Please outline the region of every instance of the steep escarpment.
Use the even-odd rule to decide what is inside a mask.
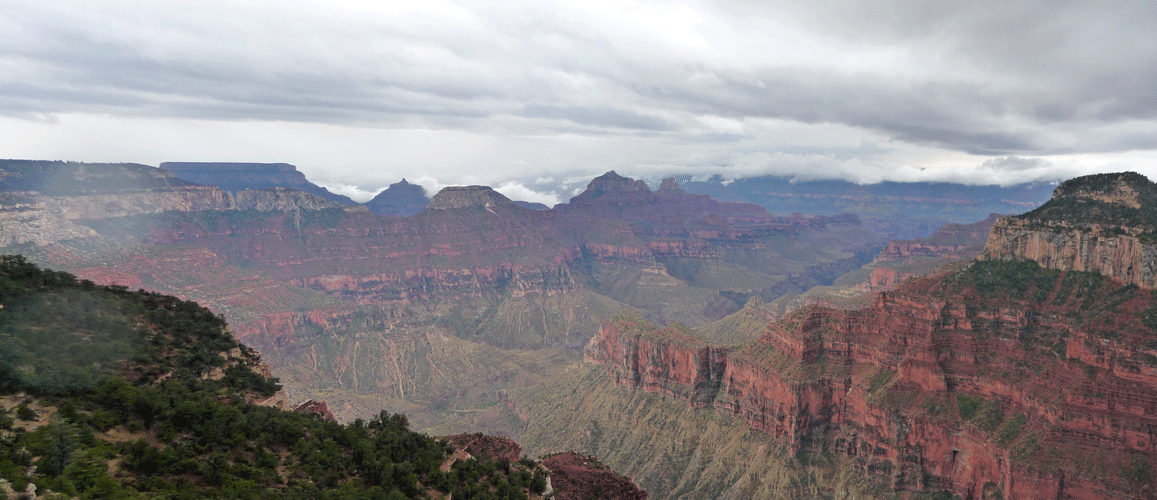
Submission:
[[[100,240],[102,235],[88,227],[92,221],[109,221],[142,216],[162,216],[167,213],[254,211],[258,212],[343,209],[357,211],[308,193],[286,188],[276,188],[230,192],[214,186],[195,185],[178,178],[163,170],[136,164],[93,164],[62,162],[0,160],[0,227],[0,246],[25,245],[42,246],[65,240],[81,238]]]
[[[631,318],[610,321],[591,342],[589,360],[604,364],[607,374],[620,383],[654,388],[681,387],[693,379],[699,388],[718,385],[717,396],[706,406],[741,419],[795,453],[830,453],[848,456],[857,470],[897,491],[950,491],[966,498],[1103,498],[1110,495],[1148,499],[1154,492],[1152,469],[1157,456],[1151,434],[1157,422],[1157,333],[1152,326],[1153,298],[1146,290],[1095,274],[1044,269],[1033,263],[975,262],[963,270],[911,282],[880,296],[871,307],[856,311],[809,308],[767,325],[759,341],[727,351],[720,370],[698,371],[681,368],[677,357],[655,354],[677,349],[690,358],[704,346],[651,333]],[[664,394],[687,400],[693,408],[705,405],[687,392],[662,390]]]
[[[1147,288],[1157,287],[1157,186],[1139,174],[1128,172],[1085,176],[1066,181],[1056,188],[1052,199],[1040,208],[1019,216],[1000,219],[994,227],[982,258],[996,260],[1033,260],[1048,268],[1096,272]]]
[[[342,205],[355,205],[354,201],[345,196],[336,194],[307,180],[303,173],[297,170],[296,166],[284,163],[191,162],[165,162],[160,164],[160,168],[171,173],[176,177],[192,183],[219,187],[224,190],[233,192],[279,188],[286,188],[308,193]]]
[[[687,399],[694,405],[709,405],[715,398],[727,359],[728,348],[713,347],[692,334],[688,329],[680,324],[656,329],[636,314],[626,312],[619,315],[615,322],[606,324],[588,347],[585,354],[585,361],[604,364],[610,376],[619,384],[652,392],[660,392]]]

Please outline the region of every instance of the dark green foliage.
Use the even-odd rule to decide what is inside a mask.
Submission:
[[[956,396],[957,406],[960,416],[964,420],[970,420],[977,412],[983,402],[982,398],[961,393]]]
[[[998,440],[1003,444],[1007,445],[1013,442],[1020,434],[1024,425],[1027,421],[1027,417],[1023,414],[1017,413],[1010,419],[1006,421],[997,434]]]
[[[1133,486],[1143,488],[1151,486],[1154,478],[1152,465],[1148,457],[1144,455],[1134,455],[1126,464],[1124,468],[1121,472],[1121,478],[1133,485]]]
[[[77,446],[76,437],[77,431],[74,425],[67,423],[55,423],[38,430],[35,434],[43,435],[39,439],[33,440],[29,445],[29,451],[42,457],[36,462],[37,473],[52,477],[62,474],[70,463]]]
[[[1004,418],[1003,408],[999,401],[992,400],[985,401],[977,413],[976,422],[980,428],[989,433],[994,433],[998,429]]]
[[[0,282],[4,283],[0,298],[4,307],[0,312],[0,389],[29,391],[38,394],[68,395],[90,390],[103,377],[123,375],[125,369],[133,369],[143,381],[151,381],[166,373],[178,377],[195,378],[212,369],[225,367],[227,362],[222,353],[237,349],[243,357],[226,372],[229,380],[216,383],[271,396],[278,388],[276,381],[263,378],[252,369],[259,361],[255,354],[242,346],[227,330],[223,319],[194,302],[144,291],[130,292],[124,286],[97,287],[90,283],[79,282],[69,274],[40,269],[19,256],[0,256]]]
[[[1046,298],[1060,274],[1059,271],[1042,269],[1035,261],[1013,262],[989,261],[976,261],[960,276],[970,281],[983,296],[991,296],[1025,297],[1028,292],[1033,291],[1035,300],[1039,302]]]
[[[541,494],[545,491],[546,487],[547,476],[542,469],[536,469],[531,484],[531,491],[536,494]]]
[[[868,392],[874,393],[888,383],[896,373],[896,370],[882,370],[871,378]]]
[[[1147,236],[1152,237],[1157,229],[1157,186],[1140,174],[1126,173],[1099,174],[1080,177],[1067,181],[1058,186],[1052,199],[1041,207],[1017,217],[1042,225],[1057,224],[1067,228],[1091,230],[1093,226],[1104,228],[1113,234],[1124,234],[1126,228],[1142,230],[1142,240]],[[1114,203],[1106,201],[1106,197],[1121,196],[1127,194],[1118,187],[1124,187],[1134,195],[1139,206],[1135,207],[1125,203]]]
[[[1152,304],[1142,314],[1142,323],[1147,327],[1151,329],[1157,334],[1157,304]]]
[[[37,420],[37,414],[29,407],[25,404],[21,404],[15,409],[17,418],[21,420],[28,421],[33,421]]]

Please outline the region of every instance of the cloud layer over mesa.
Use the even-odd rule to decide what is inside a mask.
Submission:
[[[0,156],[101,161],[259,161],[296,163],[311,179],[363,198],[401,178],[428,178],[431,185],[488,183],[542,202],[567,198],[574,183],[610,169],[645,178],[674,174],[742,176],[773,174],[870,182],[885,180],[943,180],[983,184],[1052,180],[1090,172],[1126,169],[1157,172],[1157,17],[1148,2],[926,1],[835,2],[742,1],[694,2],[585,1],[469,2],[202,2],[200,1],[8,2],[0,13],[0,137]]]

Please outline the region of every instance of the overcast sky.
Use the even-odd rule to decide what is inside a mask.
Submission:
[[[124,162],[203,161],[289,162],[311,180],[361,200],[404,177],[433,189],[453,184],[490,184],[512,198],[550,203],[568,198],[592,177],[608,170],[651,180],[674,173],[732,178],[769,174],[875,182],[882,180],[943,180],[982,184],[1057,180],[1084,173],[1133,169],[1157,179],[1157,17],[1151,1],[776,1],[664,2],[608,1],[348,2],[88,1],[0,0],[0,157]]]

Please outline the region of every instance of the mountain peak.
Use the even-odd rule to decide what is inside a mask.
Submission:
[[[431,200],[422,187],[408,182],[405,178],[399,182],[392,184],[386,189],[379,193],[365,205],[369,210],[380,215],[399,216],[409,216],[419,213],[425,209]]]
[[[669,177],[663,179],[659,188],[660,191],[683,191],[682,189],[676,181],[674,177]]]
[[[452,186],[441,189],[430,201],[428,209],[453,209],[475,207],[510,206],[515,206],[511,200],[488,186]]]
[[[588,185],[586,191],[594,193],[644,191],[649,192],[650,190],[642,180],[637,180],[622,176],[612,170],[604,174],[593,179]]]

